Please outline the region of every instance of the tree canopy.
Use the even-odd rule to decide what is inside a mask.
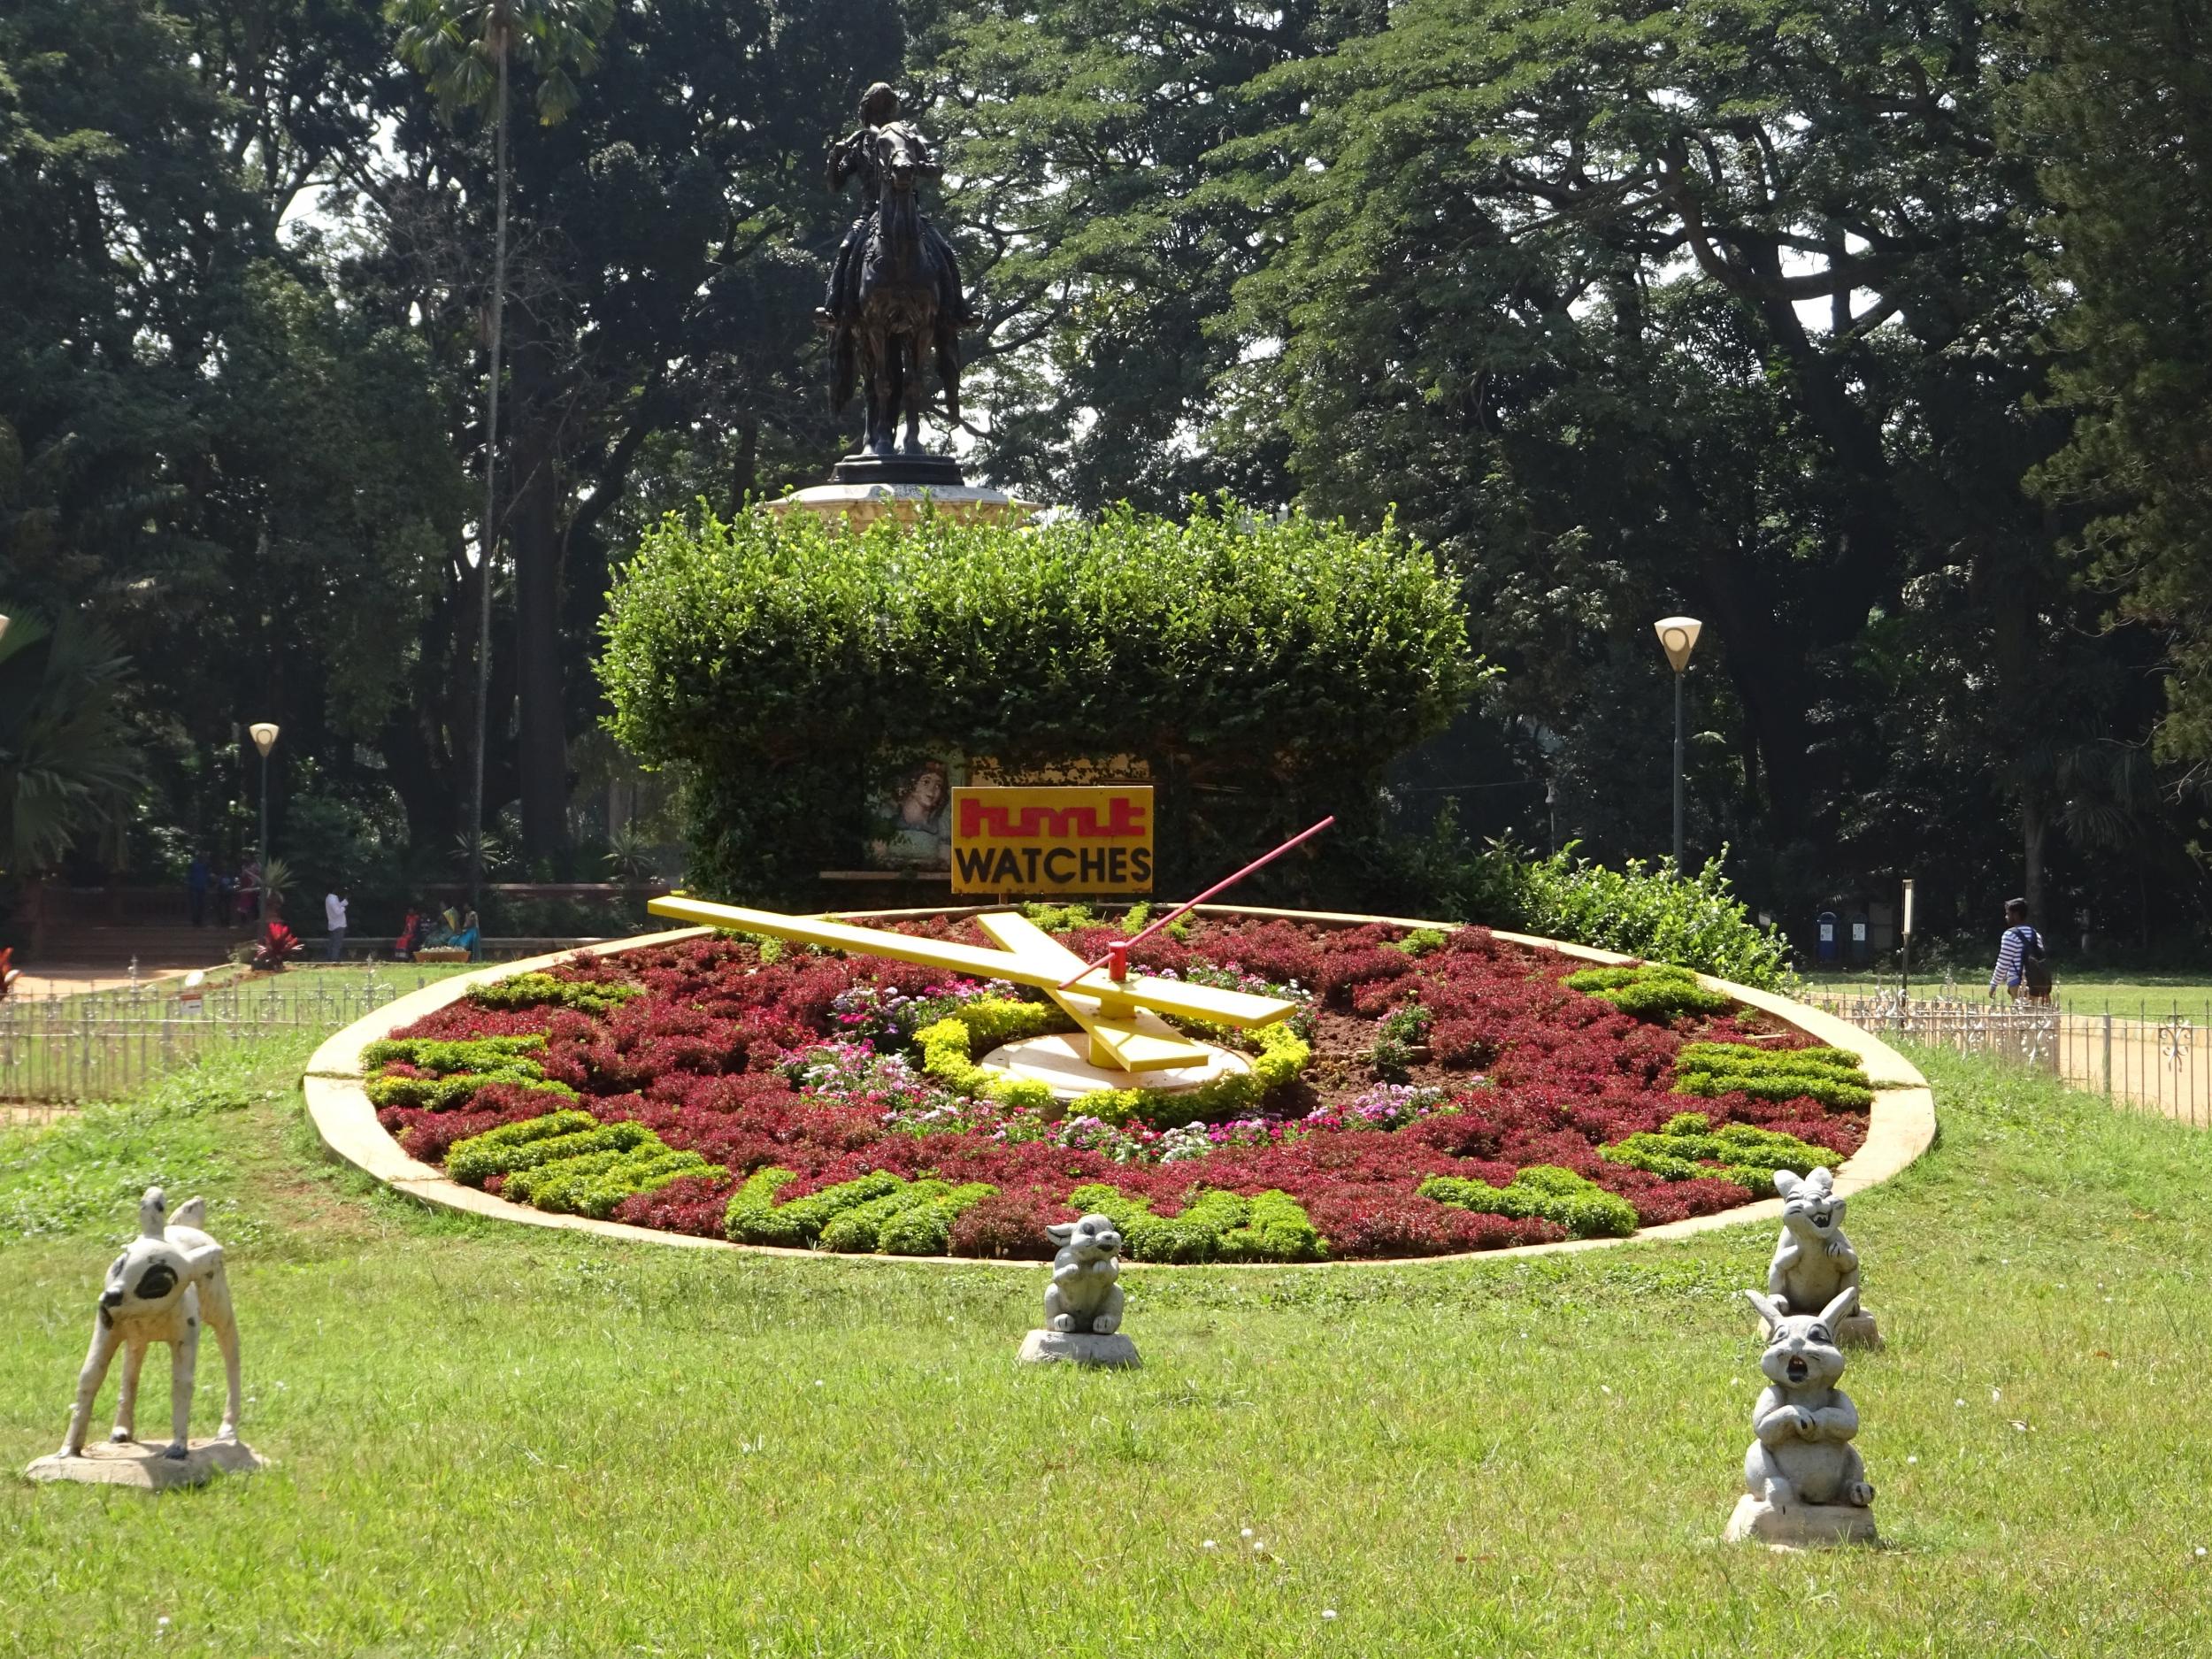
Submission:
[[[967,444],[973,470],[1044,501],[1187,517],[1215,494],[1417,538],[1456,581],[1493,679],[1447,733],[1394,771],[1382,805],[1415,829],[1451,800],[1464,827],[1619,861],[1664,844],[1671,703],[1650,620],[1686,610],[1709,625],[1690,673],[1692,856],[1718,853],[1751,902],[1794,920],[1916,874],[1938,928],[2015,894],[2138,950],[2212,927],[2204,762],[2212,752],[2212,577],[2203,472],[2206,7],[2081,0],[1820,6],[1805,0],[1296,0],[1263,10],[1207,0],[664,1],[649,7],[310,0],[21,0],[0,22],[0,595],[111,637],[142,787],[122,840],[69,856],[153,872],[250,822],[250,719],[281,723],[277,810],[415,849],[443,875],[457,838],[490,833],[518,872],[603,874],[606,783],[634,774],[588,664],[612,572],[672,508],[733,518],[748,496],[816,480],[840,448],[809,316],[849,211],[824,188],[821,152],[871,80],[895,80],[949,163],[938,206],[979,293]],[[495,282],[496,125],[477,92],[507,22],[518,119],[513,127],[507,280]],[[492,611],[485,811],[469,811],[479,606]],[[505,292],[495,457],[484,418],[494,288]]]

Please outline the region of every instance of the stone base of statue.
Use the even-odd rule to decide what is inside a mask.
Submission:
[[[1018,1357],[1022,1364],[1038,1364],[1061,1363],[1103,1368],[1137,1368],[1142,1363],[1133,1340],[1119,1332],[1106,1335],[1034,1329],[1027,1333]]]
[[[1880,1351],[1885,1345],[1874,1316],[1869,1313],[1858,1312],[1847,1317],[1838,1323],[1835,1333],[1839,1347],[1861,1348],[1872,1352]]]
[[[51,1455],[33,1461],[25,1472],[33,1482],[66,1482],[126,1486],[155,1491],[204,1485],[219,1474],[248,1474],[266,1467],[265,1462],[243,1443],[234,1440],[190,1440],[187,1456],[174,1460],[165,1455],[165,1443],[92,1441],[76,1456]]]
[[[837,484],[874,484],[903,485],[956,489],[964,488],[966,481],[958,461],[951,456],[929,454],[879,456],[855,452],[834,464],[831,480]]]
[[[833,483],[811,487],[764,503],[765,511],[780,518],[794,512],[806,512],[821,518],[845,521],[860,529],[885,517],[907,524],[917,522],[926,511],[956,522],[1023,524],[1041,510],[1039,504],[1017,499],[1005,492],[958,483],[943,484],[873,481]]]
[[[1779,1506],[1747,1494],[1740,1499],[1723,1537],[1730,1545],[1756,1540],[1778,1550],[1804,1549],[1852,1544],[1871,1544],[1878,1541],[1872,1508],[1850,1505],[1792,1504]]]

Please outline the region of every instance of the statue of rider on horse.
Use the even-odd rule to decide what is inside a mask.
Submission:
[[[832,334],[834,362],[831,406],[841,411],[851,399],[856,377],[866,391],[867,427],[860,455],[877,459],[923,457],[918,426],[922,403],[922,360],[926,352],[935,357],[949,419],[958,422],[959,330],[973,319],[950,243],[918,211],[916,185],[943,172],[919,131],[902,119],[896,91],[881,81],[869,88],[862,101],[859,127],[831,147],[827,182],[838,193],[856,176],[862,181],[863,210],[841,244],[817,321]],[[902,417],[902,441],[894,438]]]

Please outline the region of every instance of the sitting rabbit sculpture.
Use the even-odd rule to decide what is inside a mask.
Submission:
[[[1858,1412],[1850,1399],[1835,1386],[1846,1366],[1835,1340],[1836,1326],[1855,1306],[1856,1291],[1847,1287],[1816,1314],[1793,1314],[1780,1296],[1745,1291],[1768,1327],[1770,1336],[1760,1365],[1769,1381],[1752,1413],[1755,1439],[1745,1456],[1745,1483],[1750,1496],[1780,1509],[1801,1504],[1870,1507],[1875,1496],[1853,1440],[1858,1430]]]
[[[1818,1167],[1803,1179],[1786,1170],[1775,1172],[1775,1191],[1784,1200],[1783,1229],[1768,1272],[1768,1294],[1784,1302],[1791,1314],[1809,1314],[1825,1308],[1846,1289],[1856,1292],[1860,1289],[1859,1259],[1841,1231],[1847,1201],[1835,1194],[1832,1172]]]
[[[1072,1223],[1053,1225],[1047,1229],[1049,1239],[1057,1246],[1052,1279],[1045,1294],[1046,1330],[1056,1333],[1110,1335],[1119,1328],[1125,1296],[1118,1283],[1122,1238],[1111,1219],[1103,1214],[1089,1214]]]

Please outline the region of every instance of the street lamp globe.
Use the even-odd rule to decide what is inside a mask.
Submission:
[[[1655,631],[1671,667],[1678,674],[1686,669],[1701,632],[1702,625],[1701,619],[1682,616],[1662,618],[1655,624]]]
[[[280,729],[276,723],[258,722],[249,726],[250,733],[262,757],[265,760],[270,754],[279,736]]]

